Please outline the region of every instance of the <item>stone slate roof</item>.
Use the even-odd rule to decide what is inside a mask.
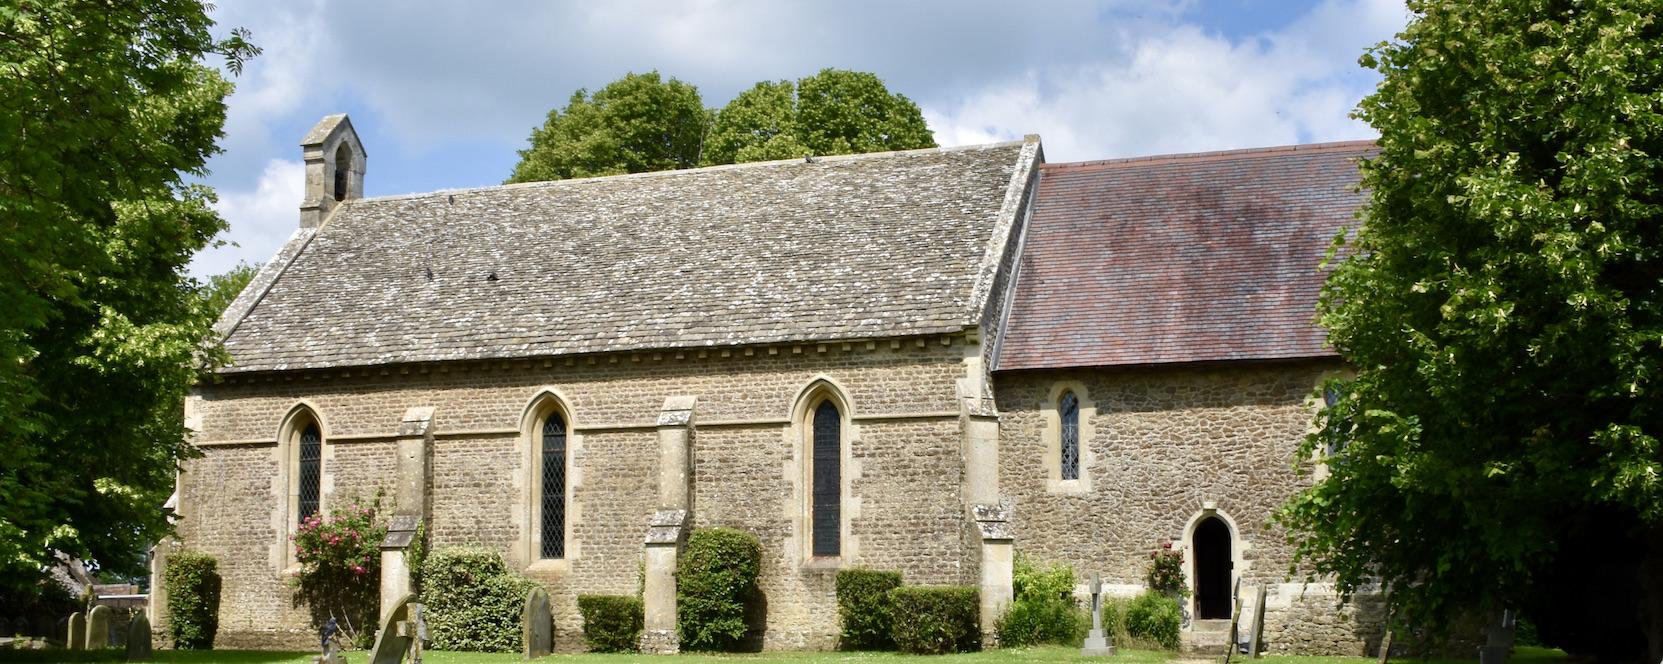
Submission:
[[[345,201],[321,229],[297,232],[225,314],[218,328],[234,361],[225,373],[895,336],[961,331],[979,321],[998,257],[1038,154],[1037,136],[1023,143],[765,163]]]
[[[1355,215],[1365,198],[1356,188],[1358,160],[1376,153],[1367,141],[1042,166],[1027,230],[1010,317],[999,350],[996,368],[1002,370],[1300,358],[1333,356],[1322,329],[1312,322],[1324,274],[1317,269],[1338,230],[1358,225]]]

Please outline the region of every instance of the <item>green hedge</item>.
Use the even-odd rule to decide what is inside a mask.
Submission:
[[[980,650],[979,607],[979,593],[976,588],[965,586],[898,587],[889,592],[895,616],[902,617],[893,622],[892,638],[900,651],[917,654],[937,654]]]
[[[164,576],[169,616],[167,629],[175,649],[212,649],[217,631],[222,580],[217,571],[217,560],[210,555],[189,551],[178,551],[167,555]]]
[[[423,589],[420,597],[427,609],[427,620],[435,649],[459,651],[518,652],[521,647],[521,619],[527,594],[539,584],[508,569],[500,553],[474,547],[454,547],[434,550],[422,564]]]
[[[684,552],[679,556],[676,574],[678,625],[681,646],[691,650],[736,650],[750,630],[746,620],[747,609],[758,597],[757,581],[760,569],[761,547],[755,536],[732,528],[695,529],[690,536]]]
[[[893,650],[895,646],[892,631],[893,612],[889,592],[902,585],[902,576],[900,572],[859,569],[845,569],[838,572],[836,579],[836,594],[841,624],[840,647],[851,650]]]
[[[1080,645],[1089,629],[1089,612],[1081,610],[1073,599],[1075,580],[1073,570],[1062,563],[1043,568],[1021,554],[1016,557],[1013,572],[1014,602],[997,623],[1000,644],[1005,647],[1023,647],[1043,644]]]
[[[1154,644],[1169,650],[1176,650],[1179,646],[1182,613],[1177,601],[1154,591],[1146,591],[1126,604],[1124,611],[1125,630],[1131,639]]]
[[[637,650],[644,619],[642,601],[637,597],[612,595],[579,595],[578,607],[583,620],[583,634],[588,650],[595,652],[612,653],[633,652]]]

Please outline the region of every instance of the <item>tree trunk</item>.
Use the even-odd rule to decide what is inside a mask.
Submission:
[[[1648,662],[1663,662],[1663,526],[1653,525],[1645,528],[1643,539],[1645,550],[1639,570],[1641,592],[1640,605],[1640,617],[1647,644]]]

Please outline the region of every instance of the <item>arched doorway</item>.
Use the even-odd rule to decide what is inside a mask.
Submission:
[[[1193,560],[1196,615],[1197,619],[1229,619],[1231,610],[1231,582],[1233,563],[1231,534],[1227,525],[1215,516],[1208,516],[1198,523],[1193,532],[1191,545]]]

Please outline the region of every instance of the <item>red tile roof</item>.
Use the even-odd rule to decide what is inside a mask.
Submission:
[[[1312,321],[1323,274],[1317,267],[1339,228],[1358,224],[1354,215],[1365,199],[1356,189],[1358,159],[1377,152],[1372,142],[1362,141],[1043,166],[1026,236],[1015,295],[996,366],[1000,370],[1298,358],[1332,356],[1322,329]]]

